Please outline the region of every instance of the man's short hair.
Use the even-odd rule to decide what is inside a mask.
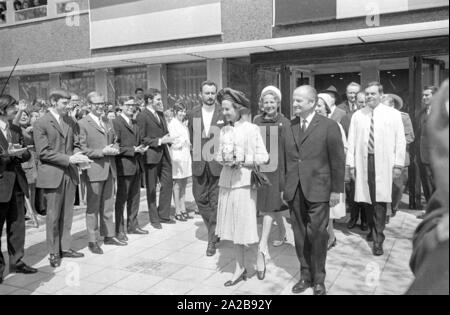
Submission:
[[[93,91],[95,92],[92,92],[87,95],[87,99],[88,103],[92,103],[92,99],[96,97],[102,97],[104,96],[100,93]]]
[[[429,86],[425,86],[424,90],[423,91],[431,90],[432,94],[434,95],[438,90],[439,89],[435,86],[431,86],[433,85]]]
[[[380,82],[376,81],[373,81],[367,84],[366,89],[371,87],[375,86],[377,87],[380,94],[383,94],[384,93],[384,89],[382,84]]]
[[[147,105],[149,100],[153,101],[154,99],[157,95],[161,95],[161,91],[157,89],[153,88],[150,88],[144,95],[144,100]]]
[[[71,95],[67,90],[61,89],[53,89],[55,90],[51,90],[49,94],[49,98],[50,102],[52,101],[57,102],[61,99],[65,99],[69,100],[71,99]]]
[[[361,89],[361,85],[355,82],[350,82],[352,83],[348,84],[347,89],[350,87],[354,87],[352,86],[357,87],[360,89]]]
[[[218,88],[216,83],[210,80],[207,80],[201,83],[200,92],[203,92],[203,87],[206,86],[213,86],[217,89],[215,90],[218,91]]]
[[[145,91],[141,88],[137,88],[135,91],[135,95],[136,94],[140,91],[143,92]]]

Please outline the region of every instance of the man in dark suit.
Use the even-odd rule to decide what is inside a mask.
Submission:
[[[301,86],[294,91],[293,100],[294,113],[297,117],[291,121],[291,125],[283,126],[282,132],[284,141],[282,145],[286,163],[282,197],[288,203],[290,208],[296,248],[301,267],[301,279],[292,289],[293,293],[301,293],[313,286],[315,295],[326,295],[325,281],[326,269],[325,271],[328,237],[327,228],[331,208],[339,203],[340,193],[344,193],[345,154],[340,129],[336,122],[315,113],[317,98],[317,91],[312,86]]]
[[[128,240],[126,233],[131,234],[148,234],[149,232],[139,227],[138,216],[140,201],[140,193],[141,175],[144,171],[142,156],[148,148],[140,144],[140,139],[139,128],[133,118],[139,105],[135,100],[128,100],[121,108],[122,111],[113,122],[116,138],[120,153],[116,157],[116,164],[118,180],[116,201],[115,206],[115,213],[116,233],[119,240],[124,241]],[[127,228],[125,230],[124,209],[127,204]]]
[[[172,193],[173,186],[171,158],[169,151],[169,146],[175,141],[170,136],[165,118],[163,112],[163,108],[161,96],[161,92],[155,89],[151,89],[144,97],[146,107],[136,118],[139,127],[142,145],[150,147],[144,155],[145,171],[145,177],[147,192],[147,200],[149,211],[151,225],[157,229],[162,229],[161,223],[172,224],[176,223],[170,216]],[[159,204],[157,209],[156,202],[156,190],[158,179],[160,184],[160,189]]]
[[[422,98],[423,108],[420,115],[419,128],[419,137],[420,145],[419,150],[418,161],[422,185],[426,201],[429,202],[430,199],[435,190],[435,186],[434,182],[432,169],[430,163],[430,149],[431,149],[428,132],[427,123],[431,110],[431,103],[433,95],[437,92],[437,88],[433,86],[429,86],[424,89]]]
[[[114,214],[114,190],[116,174],[115,156],[120,152],[115,146],[115,134],[112,125],[105,117],[105,101],[103,96],[96,92],[92,92],[87,96],[87,100],[90,107],[90,113],[84,118],[79,121],[80,135],[80,144],[82,152],[93,161],[88,169],[84,170],[87,181],[87,198],[86,221],[89,245],[90,251],[95,254],[104,254],[97,241],[97,233],[104,238],[104,245],[124,246],[128,244],[126,242],[119,240],[115,237]]]
[[[1,249],[1,239],[5,221],[7,225],[7,238],[10,272],[26,274],[36,273],[37,270],[26,265],[22,260],[24,256],[25,230],[25,221],[24,217],[25,211],[25,196],[28,196],[28,186],[25,174],[21,166],[21,163],[28,161],[31,156],[24,146],[24,139],[20,128],[10,123],[6,114],[7,110],[16,106],[16,100],[8,95],[0,96],[0,285],[3,281],[3,275],[5,268],[5,261]]]
[[[352,82],[347,86],[346,91],[346,101],[337,106],[342,110],[343,110],[347,113],[355,112],[358,108],[357,99],[357,94],[361,91],[361,87],[359,83]]]
[[[47,232],[47,244],[50,256],[49,260],[52,267],[60,267],[62,258],[80,258],[85,256],[71,249],[71,231],[76,187],[79,182],[79,178],[77,165],[93,162],[81,153],[79,141],[79,128],[72,118],[67,115],[67,108],[71,96],[67,91],[58,89],[51,91],[49,99],[51,105],[48,112],[34,124],[34,138],[37,155],[39,159],[38,169],[37,188],[43,189],[47,208],[46,228]]]
[[[193,192],[199,211],[208,230],[208,239],[207,256],[213,256],[216,252],[216,246],[218,239],[215,234],[219,189],[219,182],[222,166],[213,159],[214,153],[214,146],[211,146],[214,140],[217,140],[220,134],[220,129],[224,124],[225,120],[220,106],[216,103],[217,91],[217,87],[215,82],[207,81],[201,84],[202,105],[194,108],[189,115],[188,122],[189,130],[193,147]],[[209,150],[203,151],[206,145],[210,145]]]
[[[347,229],[352,229],[356,227],[360,216],[361,218],[360,224],[360,228],[363,232],[368,230],[368,226],[364,209],[364,205],[360,203],[356,203],[354,200],[355,192],[355,185],[354,181],[350,177],[350,171],[346,169],[346,195],[348,207],[350,211],[350,219],[347,225]],[[360,109],[365,107],[365,91],[359,91],[356,96],[356,108],[341,119],[341,124],[345,132],[347,139],[348,135],[352,117],[355,112]]]

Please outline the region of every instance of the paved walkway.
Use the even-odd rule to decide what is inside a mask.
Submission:
[[[268,295],[291,294],[291,288],[299,278],[299,265],[293,245],[293,236],[291,228],[288,223],[288,239],[289,243],[279,248],[270,247],[270,259],[267,266],[267,275],[265,281],[259,281],[255,274],[256,246],[249,248],[247,267],[252,278],[231,288],[226,288],[222,285],[230,279],[234,268],[232,244],[228,242],[221,243],[216,256],[210,258],[205,256],[206,244],[206,230],[199,215],[187,222],[174,225],[165,225],[163,230],[155,230],[147,226],[151,234],[144,236],[130,236],[129,246],[120,248],[104,246],[105,255],[99,256],[92,255],[87,248],[84,214],[79,210],[73,223],[74,247],[87,255],[84,259],[64,259],[61,268],[50,269],[46,255],[45,236],[45,227],[28,230],[26,244],[26,262],[39,269],[37,274],[29,276],[10,274],[5,277],[4,285],[0,285],[0,295],[9,294],[29,295],[34,294],[98,294],[102,295],[117,294],[144,295],[163,294],[214,295],[250,294]],[[370,247],[360,230],[348,231],[344,223],[336,224],[338,244],[328,255],[326,284],[329,294],[404,294],[413,279],[408,266],[411,249],[411,237],[418,222],[414,212],[399,212],[391,221],[386,232],[385,255],[381,257],[372,256]],[[148,212],[141,211],[140,216],[141,222],[148,224]],[[191,195],[188,199],[190,207],[195,207]],[[272,230],[272,239],[278,233],[275,226]],[[147,209],[144,197],[140,209]],[[7,242],[2,238],[3,251]],[[309,291],[304,294],[313,294]]]

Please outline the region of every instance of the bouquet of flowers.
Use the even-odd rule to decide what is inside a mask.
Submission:
[[[245,159],[245,151],[243,147],[239,145],[235,142],[234,128],[230,126],[227,126],[222,129],[221,133],[220,144],[220,149],[219,156],[222,161],[226,164],[231,164],[235,165],[236,164],[243,163]]]

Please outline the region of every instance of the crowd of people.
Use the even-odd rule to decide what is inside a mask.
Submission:
[[[402,111],[403,100],[395,94],[385,94],[381,83],[373,82],[363,89],[356,83],[349,83],[346,92],[346,102],[337,105],[339,95],[334,86],[318,93],[314,87],[307,85],[298,87],[293,93],[293,117],[285,117],[280,111],[282,93],[274,86],[265,87],[260,96],[260,113],[252,120],[249,101],[244,93],[230,88],[219,89],[214,82],[206,81],[200,86],[201,104],[190,111],[181,101],[165,112],[160,90],[138,90],[119,106],[108,105],[103,95],[94,91],[88,95],[86,104],[78,96],[61,89],[50,91],[48,107],[28,106],[8,95],[0,96],[0,212],[0,232],[6,221],[10,271],[27,274],[38,272],[24,263],[25,212],[35,212],[37,192],[45,199],[47,242],[50,266],[59,267],[63,258],[81,258],[85,255],[71,248],[71,230],[76,190],[84,191],[86,198],[86,226],[89,250],[94,254],[103,255],[102,246],[128,246],[128,234],[149,234],[138,220],[141,187],[145,185],[150,226],[161,230],[165,224],[183,223],[193,218],[186,208],[185,198],[188,179],[192,178],[193,196],[208,233],[207,256],[215,256],[219,242],[226,240],[234,243],[236,270],[224,286],[233,286],[247,279],[246,247],[258,243],[257,278],[264,281],[270,245],[276,248],[287,243],[283,211],[289,211],[301,273],[300,281],[291,289],[295,293],[301,293],[312,287],[315,295],[325,295],[326,259],[328,251],[338,245],[334,232],[334,220],[344,218],[350,211],[349,229],[354,229],[360,220],[360,229],[367,232],[367,241],[372,243],[374,256],[383,256],[384,230],[389,218],[396,215],[406,183],[410,161],[408,150],[415,138],[410,117]],[[433,176],[426,159],[426,122],[432,96],[438,89],[426,86],[423,93],[423,116],[418,133],[424,148],[420,158],[424,171],[422,178],[427,201],[434,189]],[[274,221],[278,229],[277,238],[270,243],[269,238]],[[0,254],[0,284],[5,267],[4,257]],[[262,217],[262,232],[258,233],[258,212]],[[170,208],[174,198],[175,212]]]

